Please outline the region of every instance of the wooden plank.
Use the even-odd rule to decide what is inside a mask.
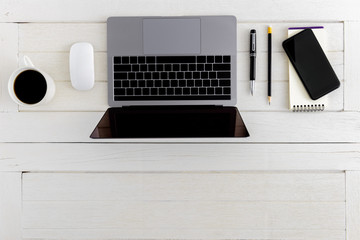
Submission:
[[[356,143],[360,142],[360,113],[354,112],[329,112],[307,113],[295,113],[287,111],[285,112],[240,112],[250,134],[248,138],[200,138],[146,139],[104,139],[96,140],[88,138],[101,118],[103,114],[102,112],[59,112],[13,113],[3,114],[0,119],[0,141],[3,142],[233,142],[284,143],[293,142],[302,143],[306,142],[337,143]]]
[[[360,22],[345,22],[345,46],[344,61],[345,65],[344,70],[346,79],[344,89],[345,94],[344,97],[344,111],[360,111],[360,100],[359,96],[360,82],[360,74],[358,64],[360,60],[360,50],[358,46],[358,40],[360,37]]]
[[[270,229],[266,230],[250,229],[252,230],[236,229],[218,229],[214,228],[212,229],[129,229],[125,230],[121,229],[23,229],[23,235],[24,239],[56,239],[58,235],[63,239],[84,239],[93,240],[118,239],[120,235],[122,239],[184,239],[188,240],[199,239],[246,239],[277,240],[281,239],[292,240],[306,239],[323,240],[345,240],[345,230],[272,230]]]
[[[347,240],[355,240],[360,238],[360,181],[360,171],[346,171],[346,226]]]
[[[80,22],[99,21],[104,22],[110,16],[157,16],[167,15],[171,16],[184,15],[217,15],[232,14],[245,21],[284,21],[288,20],[299,21],[358,20],[360,19],[357,11],[358,1],[354,0],[345,0],[340,3],[338,0],[318,1],[303,1],[295,5],[294,3],[286,0],[280,0],[275,3],[265,1],[260,3],[248,0],[246,1],[228,0],[220,3],[216,0],[209,0],[206,5],[200,0],[183,0],[170,3],[165,0],[154,0],[150,2],[145,0],[125,1],[120,3],[113,0],[105,0],[101,2],[91,1],[84,5],[83,1],[59,0],[50,2],[42,0],[35,0],[30,3],[24,0],[12,2],[2,0],[1,4],[3,8],[0,18],[0,22]]]
[[[18,109],[18,105],[13,102],[9,95],[8,90],[8,82],[9,78],[12,73],[18,66],[18,61],[17,57],[18,49],[18,24],[8,23],[0,23],[0,37],[1,41],[0,48],[0,64],[1,68],[0,75],[0,112],[16,112]]]
[[[171,200],[184,201],[310,201],[325,201],[330,202],[345,201],[345,180],[344,173],[282,173],[273,172],[269,173],[143,173],[57,173],[27,173],[23,175],[23,201],[82,201],[86,200],[97,201],[141,201],[167,201]]]
[[[1,172],[0,175],[0,239],[11,239],[18,240],[22,239],[21,230],[21,224],[22,204],[21,199],[21,172],[12,172],[7,173]]]
[[[229,172],[236,171],[265,171],[272,170],[276,171],[291,170],[360,170],[360,149],[359,144],[219,144],[220,142],[213,144],[168,144],[141,144],[138,140],[137,144],[79,144],[67,144],[63,143],[55,144],[41,144],[37,143],[25,144],[18,143],[12,144],[0,144],[0,168],[4,171],[50,171],[125,172],[154,172],[165,171],[170,172],[193,171],[225,171]]]
[[[325,229],[341,230],[345,229],[345,203],[341,202],[330,203],[274,202],[249,202],[227,201],[23,201],[23,228],[110,228],[133,229],[206,229],[216,228],[223,229]]]
[[[19,34],[20,38],[19,47],[19,52],[68,52],[73,43],[81,41],[86,41],[92,43],[95,51],[106,52],[106,23],[54,23],[50,24],[44,23],[27,23],[25,24],[19,24]],[[238,22],[238,42],[237,47],[238,51],[244,51],[248,53],[249,49],[249,29],[254,28],[258,30],[258,52],[267,51],[266,35],[267,33],[267,26],[271,24],[274,32],[273,47],[273,52],[284,52],[281,44],[287,37],[287,28],[297,26],[308,26],[321,25],[325,27],[326,31],[326,38],[328,39],[326,47],[326,51],[343,51],[344,47],[343,40],[343,23],[331,23],[327,22],[321,23],[297,23],[292,21],[291,23],[272,23],[268,21],[262,23],[260,22],[250,23]]]

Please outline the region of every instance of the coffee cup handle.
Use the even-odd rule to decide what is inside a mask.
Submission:
[[[33,63],[32,62],[28,56],[23,56],[23,57],[20,61],[20,67],[34,67]]]

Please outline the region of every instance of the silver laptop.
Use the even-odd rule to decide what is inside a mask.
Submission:
[[[155,105],[215,105],[230,106],[236,104],[236,43],[237,35],[236,18],[232,16],[189,16],[185,17],[110,17],[107,21],[108,87],[108,102],[111,107]]]

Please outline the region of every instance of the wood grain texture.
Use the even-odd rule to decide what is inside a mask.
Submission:
[[[0,168],[4,171],[40,171],[111,172],[159,172],[163,171],[170,172],[189,171],[193,172],[220,171],[230,172],[234,171],[307,170],[360,170],[360,149],[359,144],[230,144],[215,143],[211,144],[151,144],[142,144],[138,142],[134,144],[67,144],[63,143],[55,144],[42,144],[38,143],[24,144],[17,143],[13,144],[0,144]]]
[[[21,172],[11,172],[7,173],[1,172],[0,175],[0,239],[9,239],[20,240],[22,239],[21,230],[22,226],[21,225],[22,203],[21,200]]]
[[[0,112],[14,112],[18,111],[18,106],[12,100],[9,95],[8,90],[8,82],[9,78],[12,73],[18,66],[18,61],[17,57],[18,51],[18,25],[11,23],[1,23],[0,26],[0,64],[1,68],[0,75]]]
[[[23,193],[22,197],[24,201],[84,201],[88,200],[95,201],[283,201],[324,202],[345,202],[345,177],[343,172],[334,173],[313,173],[265,172],[243,173],[238,173],[55,173],[24,173],[23,178]]]
[[[340,3],[336,0],[320,1],[315,1],[305,0],[298,3],[290,2],[286,0],[277,0],[276,2],[262,1],[251,1],[223,0],[225,1],[210,0],[205,4],[200,0],[181,0],[177,1],[155,0],[150,2],[145,0],[124,0],[120,2],[115,0],[93,1],[86,1],[56,0],[51,2],[40,0],[35,0],[30,2],[23,0],[12,2],[2,0],[0,5],[4,6],[1,12],[0,21],[5,22],[82,22],[97,21],[104,22],[110,16],[142,16],[164,15],[168,16],[185,15],[217,15],[232,14],[245,21],[279,21],[290,20],[297,21],[360,20],[359,16],[356,10],[359,5],[358,1],[354,0],[345,0]]]
[[[359,70],[360,52],[359,46],[360,30],[360,22],[346,22],[345,27],[345,53],[344,57],[345,67],[345,82],[344,93],[345,91],[344,100],[344,110],[349,111],[360,111],[360,100],[359,96],[360,82],[360,74]]]
[[[360,143],[360,113],[356,112],[332,112],[310,113],[295,113],[287,111],[285,112],[241,112],[241,115],[250,134],[248,138],[200,138],[168,139],[105,139],[95,140],[88,138],[101,118],[103,114],[102,112],[47,112],[25,113],[11,113],[3,114],[0,120],[0,141],[3,142],[106,142],[187,142],[191,143],[198,142],[218,142],[277,143],[289,143],[293,142],[300,143],[308,142],[335,143]]]
[[[360,238],[360,181],[360,171],[346,171],[346,210],[347,236],[346,240],[355,240]]]

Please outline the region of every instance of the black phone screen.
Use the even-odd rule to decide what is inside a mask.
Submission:
[[[306,29],[301,32],[291,37],[283,42],[283,47],[291,62],[304,85],[311,99],[315,100],[334,90],[340,86],[340,83],[324,52],[311,29]]]

